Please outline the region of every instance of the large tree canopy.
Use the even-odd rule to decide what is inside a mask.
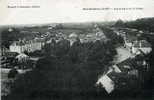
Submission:
[[[104,43],[99,41],[86,43],[80,43],[80,41],[76,41],[72,46],[68,45],[70,43],[66,40],[64,40],[54,45],[50,44],[46,45],[47,46],[43,49],[47,49],[43,51],[48,51],[48,52],[45,56],[37,61],[36,68],[32,71],[22,75],[18,77],[14,84],[14,85],[11,90],[11,94],[7,97],[9,98],[24,99],[22,98],[28,99],[33,98],[37,99],[49,97],[49,98],[66,99],[73,98],[75,95],[76,97],[80,96],[84,98],[86,97],[90,97],[91,95],[95,95],[96,91],[95,84],[98,78],[98,75],[104,71],[105,65],[107,65],[111,62],[113,57],[116,53],[115,49],[113,47],[111,43],[109,42]],[[54,53],[52,49],[56,50],[54,51]]]

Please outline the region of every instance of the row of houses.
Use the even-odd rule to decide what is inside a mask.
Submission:
[[[130,89],[136,87],[134,88],[138,88],[139,85],[140,87],[139,81],[143,80],[142,79],[142,73],[140,72],[147,72],[149,69],[149,65],[144,57],[140,56],[133,58],[129,58],[121,62],[110,67],[109,71],[100,77],[96,83],[96,86],[100,86],[100,87],[105,89],[108,94],[112,93],[115,90]]]
[[[152,50],[152,45],[148,42],[145,40],[141,40],[133,42],[132,47],[129,48],[131,48],[131,52],[134,54],[140,54],[140,52],[142,52],[146,54],[150,53]]]
[[[114,31],[117,35],[121,35],[123,37],[124,43],[124,47],[126,47],[131,53],[135,54],[139,54],[140,52],[141,51],[145,53],[146,54],[150,53],[152,51],[152,47],[150,43],[144,39],[140,39],[140,35],[144,33],[144,32],[140,30],[125,28],[123,28],[119,30],[114,29]]]
[[[138,39],[138,38],[134,36],[130,36],[128,35],[123,37],[124,41],[124,47],[126,47],[131,53],[135,54],[139,54],[140,52],[141,51],[145,53],[146,54],[150,53],[152,50],[152,45],[147,41],[143,39]]]
[[[124,41],[124,47],[131,52],[134,56],[131,57],[125,60],[115,64],[110,67],[109,66],[109,70],[101,76],[99,78],[97,82],[96,83],[97,88],[98,86],[105,89],[108,94],[112,93],[114,91],[119,89],[120,90],[124,89],[125,90],[134,88],[138,88],[143,80],[143,75],[144,71],[145,73],[149,71],[149,64],[146,57],[144,57],[152,51],[152,47],[150,43],[145,40],[140,40],[135,36],[130,35],[125,32],[126,31],[124,31],[118,32],[118,35],[120,35],[123,37]],[[134,31],[136,31],[135,29]]]

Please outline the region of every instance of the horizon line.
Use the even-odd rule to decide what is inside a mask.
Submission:
[[[37,23],[29,23],[23,24],[25,23],[17,24],[0,24],[0,26],[18,26],[22,25],[20,26],[34,25],[39,25],[37,26],[41,25],[54,24],[67,24],[71,23],[69,24],[74,23],[97,23],[110,22],[115,22],[119,20],[121,20],[125,22],[130,21],[134,21],[138,19],[143,19],[150,18],[154,18],[154,16],[152,17],[144,17],[133,19],[128,19],[130,20],[124,19],[119,19],[121,18],[114,20],[110,20],[102,21],[104,20],[100,21],[82,21],[74,22],[76,21],[66,22],[51,22]]]

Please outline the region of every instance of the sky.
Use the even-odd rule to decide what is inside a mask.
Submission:
[[[83,22],[102,21],[114,21],[119,19],[126,20],[134,20],[138,18],[150,17],[154,17],[154,0],[0,0],[0,25],[24,24],[31,24],[50,23],[54,23],[75,22]],[[141,8],[143,9],[129,10],[112,10],[115,8]],[[83,8],[97,8],[101,9],[106,8],[111,8],[113,9],[105,10],[83,10]],[[20,8],[23,6],[27,6],[30,8]],[[34,8],[31,6],[36,6],[39,8]],[[15,7],[16,5],[16,8],[12,8],[10,7]]]

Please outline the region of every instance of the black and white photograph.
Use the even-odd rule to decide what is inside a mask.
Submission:
[[[45,1],[37,0],[0,0],[0,66],[1,100],[153,100],[154,98],[154,11],[154,0],[80,0],[76,1],[70,0],[65,1],[63,0],[43,0]]]

